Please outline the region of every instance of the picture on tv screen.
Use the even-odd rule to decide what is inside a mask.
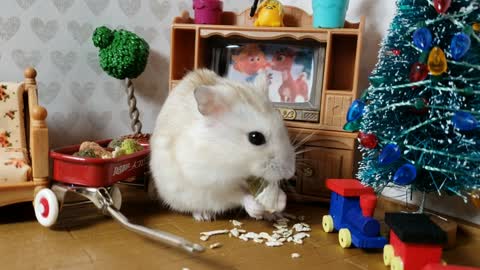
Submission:
[[[253,82],[260,72],[266,71],[270,79],[269,92],[269,98],[276,106],[284,106],[292,108],[311,109],[318,109],[322,84],[325,47],[320,45],[315,46],[305,45],[295,45],[276,43],[242,43],[238,43],[228,44],[219,48],[214,49],[212,56],[211,68],[223,76],[234,80],[248,82]]]

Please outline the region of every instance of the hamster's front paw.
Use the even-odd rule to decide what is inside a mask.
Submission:
[[[246,211],[249,215],[250,216],[256,219],[262,219],[265,210],[264,206],[259,203],[255,199],[252,195],[246,195],[243,199],[243,205]]]
[[[278,195],[275,207],[275,212],[281,212],[285,209],[287,202],[287,197],[286,193],[282,190],[280,188]]]
[[[193,218],[197,221],[211,221],[215,219],[215,214],[210,212],[204,211],[196,211],[192,213]]]

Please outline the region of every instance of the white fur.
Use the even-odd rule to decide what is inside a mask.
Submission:
[[[247,191],[245,179],[250,176],[264,177],[267,181],[274,183],[293,176],[295,165],[295,154],[282,118],[269,101],[266,91],[265,76],[259,76],[256,86],[238,83],[219,77],[210,70],[198,70],[188,74],[171,93],[165,102],[159,115],[151,139],[151,153],[150,166],[156,189],[161,199],[174,210],[193,214],[196,220],[211,220],[214,215],[244,205],[248,214],[256,218],[264,209],[261,204],[252,199]],[[212,90],[216,101],[226,106],[217,115],[204,115],[199,108],[194,94],[195,90],[202,86]],[[263,132],[268,143],[259,147],[249,143],[247,134],[252,131]]]

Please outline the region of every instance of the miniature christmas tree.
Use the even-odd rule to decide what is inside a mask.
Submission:
[[[92,38],[94,45],[99,48],[99,55],[100,65],[104,71],[111,76],[121,80],[125,79],[127,84],[127,93],[129,101],[129,111],[132,122],[132,130],[137,134],[141,133],[141,123],[139,120],[139,113],[136,107],[136,100],[134,94],[134,88],[131,79],[138,77],[144,70],[146,66],[149,54],[149,46],[146,41],[135,34],[125,30],[112,30],[102,25],[95,30]]]
[[[440,194],[459,195],[466,201],[468,197],[474,198],[480,188],[480,130],[478,122],[480,118],[480,17],[479,2],[475,0],[397,0],[397,12],[380,49],[378,62],[370,77],[370,85],[361,98],[353,102],[347,114],[347,123],[343,129],[350,131],[360,131],[358,137],[363,158],[359,167],[358,177],[363,183],[371,186],[380,192],[384,187],[394,185],[409,186],[413,191],[434,192]]]

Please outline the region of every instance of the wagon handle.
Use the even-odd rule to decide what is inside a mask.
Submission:
[[[173,246],[182,248],[192,253],[197,252],[202,252],[206,249],[198,244],[190,242],[183,238],[167,232],[150,229],[146,227],[131,223],[119,210],[115,208],[113,199],[105,187],[100,187],[96,188],[92,187],[85,187],[73,185],[66,185],[62,183],[54,183],[52,186],[52,190],[56,193],[58,198],[64,198],[61,194],[70,191],[80,195],[90,200],[97,208],[101,210],[104,215],[108,214],[128,230],[135,232],[141,235],[154,240],[163,242]]]
[[[182,248],[190,252],[202,252],[205,250],[203,246],[191,242],[181,237],[172,234],[167,232],[153,230],[146,227],[140,226],[129,222],[127,218],[112,206],[108,204],[107,209],[108,213],[127,229],[142,235],[148,238],[159,241],[178,247]]]

